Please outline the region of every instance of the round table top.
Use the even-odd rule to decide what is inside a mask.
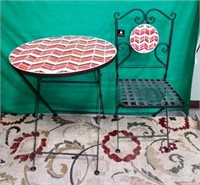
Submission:
[[[9,56],[9,60],[12,66],[20,71],[32,74],[39,75],[73,75],[98,69],[103,67],[112,61],[116,54],[116,50],[115,46],[108,41],[93,37],[83,36],[64,36],[60,37],[53,37],[45,38],[26,43],[20,46],[13,50]]]

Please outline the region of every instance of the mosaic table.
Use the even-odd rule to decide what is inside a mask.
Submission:
[[[66,83],[83,83],[98,84],[99,90],[99,97],[98,104],[99,102],[98,118],[100,118],[101,112],[104,116],[104,110],[102,98],[101,83],[101,76],[100,69],[111,63],[114,58],[116,54],[116,49],[114,45],[107,41],[98,38],[83,36],[63,36],[61,37],[53,37],[45,38],[26,43],[20,46],[13,50],[9,56],[10,63],[17,71],[36,95],[35,108],[36,117],[35,126],[35,133],[37,133],[37,126],[37,122],[39,118],[39,99],[51,111],[58,120],[58,122],[60,121],[67,124],[72,122],[68,120],[63,120],[58,116],[56,112],[49,104],[40,93],[40,89],[41,83],[50,82],[54,83],[63,82],[58,80],[47,80],[50,78],[58,77],[79,75],[84,73],[93,72],[97,72],[98,76],[98,80],[94,82],[95,81],[63,81]],[[97,157],[97,164],[95,172],[96,176],[99,174],[98,167],[98,156],[100,120],[97,119],[98,128],[97,141],[97,154],[91,155],[93,154],[87,155],[90,156]],[[34,87],[30,82],[26,76],[29,75],[37,77],[37,87]],[[35,134],[34,139],[33,155],[38,154],[36,147],[36,142],[37,134]],[[34,156],[33,165],[31,168],[32,172],[36,169],[35,164],[35,158]],[[66,155],[72,155],[76,158],[81,154],[74,154],[64,153]],[[49,152],[41,152],[47,154]],[[57,154],[63,154],[63,153],[54,153]]]

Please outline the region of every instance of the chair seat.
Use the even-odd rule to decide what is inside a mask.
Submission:
[[[158,79],[119,79],[118,83],[119,87],[120,98],[120,105],[127,108],[179,108],[184,106],[184,104],[181,98],[180,97],[167,81]]]

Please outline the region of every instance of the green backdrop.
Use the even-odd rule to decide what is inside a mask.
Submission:
[[[184,110],[187,114],[189,104],[194,63],[194,57],[199,23],[198,16],[198,1],[2,1],[1,4],[1,112],[6,113],[30,113],[34,111],[34,95],[17,73],[9,64],[8,57],[11,51],[18,46],[24,43],[37,39],[51,36],[72,35],[84,35],[102,38],[114,43],[114,21],[113,14],[117,11],[124,13],[132,8],[141,8],[145,10],[152,8],[158,8],[167,13],[176,12],[177,16],[175,22],[175,31],[172,46],[172,59],[169,69],[169,80],[187,104]],[[57,109],[73,110],[77,111],[82,110],[92,112],[96,110],[97,106],[97,89],[96,85],[82,85],[44,84],[41,90],[42,94],[49,101],[51,105]],[[114,112],[115,98],[114,88],[115,74],[115,65],[114,62],[102,70],[102,83],[104,104],[106,113],[111,114]],[[72,77],[75,79],[94,80],[96,77],[93,73]],[[39,111],[44,113],[49,111],[45,106],[41,105]],[[35,79],[31,76],[30,80],[35,84]]]

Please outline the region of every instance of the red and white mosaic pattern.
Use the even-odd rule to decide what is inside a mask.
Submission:
[[[148,24],[141,24],[134,28],[130,35],[130,43],[132,47],[136,52],[143,53],[148,53],[155,49],[158,43],[159,39],[158,31],[152,26]]]
[[[104,40],[92,37],[80,36],[63,36],[61,37],[53,37],[36,40],[25,44],[20,46],[13,50],[9,57],[9,61],[14,67],[20,70],[27,72],[39,74],[60,74],[77,73],[81,71],[85,71],[100,67],[109,62],[113,59],[116,54],[116,49],[114,45]]]

